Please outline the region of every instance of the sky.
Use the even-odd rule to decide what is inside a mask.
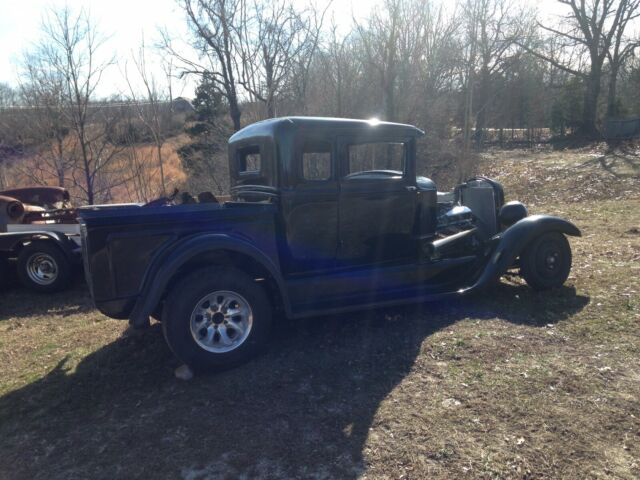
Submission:
[[[67,5],[73,10],[85,9],[89,11],[91,17],[98,25],[100,32],[108,37],[102,51],[114,55],[118,63],[105,72],[97,95],[105,96],[115,93],[125,94],[129,91],[123,75],[125,62],[139,46],[143,35],[148,46],[158,39],[158,28],[165,27],[176,37],[187,37],[186,23],[183,13],[175,0],[0,0],[0,82],[16,85],[19,62],[24,51],[38,39],[43,16],[52,9],[58,9]],[[377,2],[370,0],[333,0],[330,10],[338,26],[349,28],[352,17],[363,18]],[[174,81],[174,96],[193,97],[194,81],[184,82]],[[553,0],[527,0],[530,4],[538,6],[543,12],[553,12],[558,4]],[[302,6],[308,5],[309,0],[294,0]],[[315,0],[316,5],[324,5],[327,0]],[[149,62],[159,64],[159,58],[154,61]],[[159,76],[162,71],[158,68],[156,72]]]

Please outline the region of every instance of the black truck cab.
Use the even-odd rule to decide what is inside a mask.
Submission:
[[[434,182],[416,173],[416,139],[424,133],[414,126],[387,122],[331,118],[289,117],[266,120],[247,126],[229,139],[230,201],[176,205],[170,201],[116,209],[84,209],[80,212],[86,273],[95,303],[104,314],[117,318],[128,318],[134,326],[145,326],[150,316],[160,319],[170,348],[186,363],[195,368],[209,369],[231,365],[256,352],[265,343],[273,316],[299,317],[462,295],[489,285],[509,268],[518,265],[529,284],[540,289],[561,285],[568,276],[572,258],[565,235],[580,235],[579,229],[563,219],[547,216],[527,216],[526,208],[518,202],[506,203],[499,183],[480,177],[469,180],[451,192],[438,193]]]
[[[271,120],[251,125],[231,137],[229,144],[230,169],[232,177],[232,195],[238,200],[274,202],[278,203],[283,233],[281,268],[285,276],[376,264],[400,262],[404,259],[415,259],[416,239],[415,222],[420,199],[433,204],[423,206],[431,211],[435,225],[435,185],[431,184],[430,193],[422,196],[417,195],[415,164],[416,138],[424,133],[413,126],[380,122],[302,117]],[[421,189],[430,188],[423,183]]]

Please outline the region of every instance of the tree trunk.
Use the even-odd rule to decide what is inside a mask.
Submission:
[[[596,125],[597,119],[597,112],[598,100],[600,92],[600,72],[596,70],[591,72],[586,78],[585,87],[584,106],[582,128],[582,133],[589,138],[595,138],[599,136],[599,132]]]
[[[229,104],[229,113],[233,123],[233,128],[235,132],[239,131],[241,128],[241,113],[240,109],[238,105],[237,98],[231,96],[229,99],[230,106]]]
[[[465,155],[467,155],[470,149],[470,146],[472,123],[473,89],[473,68],[469,68],[465,96],[464,106],[463,141]]]
[[[617,81],[619,66],[615,62],[611,66],[611,71],[608,92],[607,115],[608,118],[616,117],[619,113],[618,110],[618,106],[616,101],[617,93]]]
[[[159,140],[156,143],[157,154],[161,181],[162,196],[166,196],[166,191],[167,193],[166,187],[164,169],[162,153],[162,144]]]
[[[64,148],[63,141],[59,136],[56,141],[57,161],[55,162],[57,178],[58,182],[58,186],[63,187],[65,186],[65,179],[64,156]]]
[[[489,71],[484,65],[481,72],[480,84],[480,88],[478,93],[478,97],[482,103],[478,106],[478,111],[476,116],[475,137],[475,143],[478,150],[482,145],[484,135],[484,131],[486,127],[486,110],[489,94],[489,82],[490,84]]]
[[[383,102],[384,104],[385,120],[391,122],[395,121],[395,100],[394,96],[395,78],[395,74],[387,72],[385,76],[384,83],[384,98]]]
[[[84,128],[84,124],[80,123],[78,131],[78,138],[81,149],[84,173],[86,185],[87,201],[88,205],[94,205],[94,184],[92,176],[91,167]]]
[[[266,114],[267,118],[271,118],[275,117],[275,102],[274,67],[273,60],[269,56],[266,46],[263,46],[263,53],[265,65],[266,89]]]

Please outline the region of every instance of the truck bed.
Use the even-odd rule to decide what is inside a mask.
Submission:
[[[83,208],[79,213],[84,253],[85,273],[97,307],[107,315],[117,318],[127,318],[136,302],[150,269],[156,268],[185,242],[201,234],[220,234],[234,239],[250,241],[277,261],[278,255],[275,237],[275,217],[277,210],[274,205],[261,203],[244,203],[228,202],[222,205],[210,203],[147,207],[141,206]]]

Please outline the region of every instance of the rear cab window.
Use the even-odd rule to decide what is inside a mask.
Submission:
[[[257,144],[244,147],[237,149],[237,167],[240,175],[247,174],[260,174],[262,166],[262,161],[260,148]]]
[[[277,195],[277,173],[274,169],[274,151],[273,144],[267,139],[259,137],[232,146],[232,152],[230,158],[231,179],[230,192],[233,199],[244,202],[259,203],[271,202]]]

